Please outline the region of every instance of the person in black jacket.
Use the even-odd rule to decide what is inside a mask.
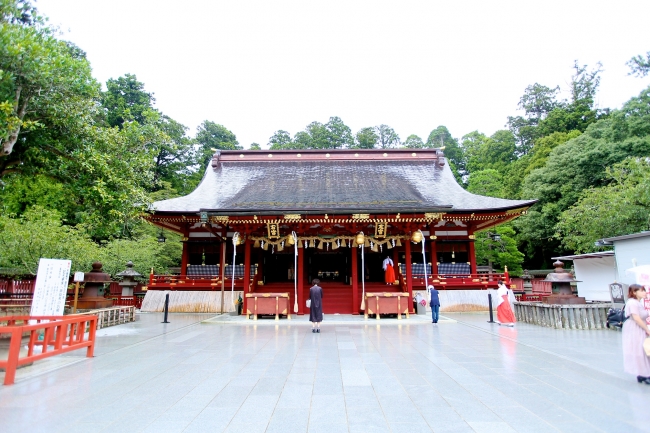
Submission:
[[[312,323],[312,333],[320,333],[320,325],[323,319],[323,310],[322,306],[323,290],[319,285],[321,280],[315,278],[312,283],[313,285],[310,289],[310,298],[311,303],[310,308],[310,320]]]
[[[439,294],[437,290],[435,289],[433,285],[429,285],[428,288],[430,300],[430,304],[432,312],[432,323],[437,323],[439,318],[439,311],[440,307]]]

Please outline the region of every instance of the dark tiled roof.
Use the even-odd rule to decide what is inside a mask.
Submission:
[[[448,165],[441,163],[441,153],[419,150],[417,154],[426,156],[418,159],[399,158],[405,151],[387,153],[375,152],[363,153],[361,159],[355,159],[350,152],[331,153],[333,158],[323,152],[305,153],[302,159],[288,157],[288,153],[276,153],[267,160],[259,153],[221,152],[207,169],[203,179],[197,189],[187,196],[156,202],[152,206],[156,212],[195,213],[202,210],[228,213],[275,212],[327,212],[331,213],[374,212],[458,212],[513,209],[533,204],[532,200],[508,200],[471,194],[458,185]]]

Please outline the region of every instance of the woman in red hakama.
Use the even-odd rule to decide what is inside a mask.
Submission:
[[[516,321],[513,311],[512,311],[508,297],[509,295],[508,290],[503,281],[499,280],[498,285],[497,297],[498,297],[497,315],[497,319],[499,324],[507,326],[513,326]]]
[[[395,276],[392,259],[389,258],[391,257],[386,257],[386,258],[383,262],[383,268],[385,272],[385,281],[387,285],[393,285],[395,280]]]

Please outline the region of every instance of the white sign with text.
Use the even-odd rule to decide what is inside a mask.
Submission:
[[[69,280],[71,265],[71,260],[47,259],[41,258],[39,262],[30,316],[62,316],[64,311],[67,288]]]

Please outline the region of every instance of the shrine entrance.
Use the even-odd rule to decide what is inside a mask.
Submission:
[[[324,251],[312,248],[305,250],[305,266],[307,281],[310,284],[313,279],[317,278],[323,283],[333,282],[345,284],[350,284],[350,248],[342,248],[338,250],[330,251]]]

